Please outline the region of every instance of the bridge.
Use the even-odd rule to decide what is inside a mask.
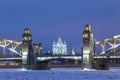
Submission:
[[[83,33],[83,45],[81,51],[82,56],[78,55],[59,55],[47,56],[43,56],[41,55],[42,51],[42,47],[40,43],[36,44],[32,43],[32,36],[29,29],[25,29],[23,34],[22,37],[22,41],[18,40],[6,39],[0,39],[0,61],[16,61],[14,62],[20,61],[22,63],[22,67],[26,69],[35,69],[39,70],[44,69],[50,69],[50,61],[55,60],[63,59],[72,60],[77,60],[82,62],[81,65],[82,65],[81,67],[82,69],[86,68],[91,69],[91,68],[98,69],[109,69],[109,65],[111,65],[120,64],[120,53],[119,55],[120,47],[120,35],[115,36],[111,38],[106,39],[102,41],[98,41],[95,39],[90,25],[86,24],[88,25],[85,25]]]
[[[32,43],[32,36],[29,29],[25,29],[23,34],[22,37],[22,41],[18,40],[6,39],[0,39],[0,53],[1,51],[0,57],[0,61],[11,61],[20,62],[22,63],[22,67],[26,69],[49,69],[49,63],[54,60],[59,60],[63,59],[72,60],[81,60],[81,56],[73,55],[75,56],[71,55],[58,55],[46,56],[42,56],[42,47],[40,43],[36,44]]]

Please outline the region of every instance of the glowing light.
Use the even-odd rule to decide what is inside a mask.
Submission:
[[[4,63],[0,63],[0,66],[6,66],[6,64]]]
[[[120,35],[116,35],[118,36],[114,36],[113,38],[117,38],[120,37]]]
[[[85,68],[82,70],[86,71],[90,71],[90,69],[89,68]]]
[[[22,67],[21,71],[27,71],[27,69],[23,68]]]
[[[89,27],[85,27],[85,30],[89,30]]]
[[[29,54],[26,52],[21,53],[25,56],[27,56]]]
[[[88,48],[84,48],[83,51],[84,54],[86,54],[90,53],[90,50]]]
[[[82,36],[84,37],[88,37],[88,33],[86,33]]]
[[[87,31],[91,30],[91,26],[87,24],[86,26],[85,24],[85,30]]]
[[[25,29],[24,32],[26,34],[30,34],[30,30],[29,29]]]

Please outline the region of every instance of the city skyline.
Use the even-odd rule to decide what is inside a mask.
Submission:
[[[120,9],[119,11],[120,6],[119,3],[120,1],[116,0],[116,1],[109,0],[105,1],[104,0],[98,1],[94,0],[90,1],[85,1],[75,0],[77,1],[69,0],[62,0],[58,1],[54,0],[37,1],[31,0],[25,0],[27,1],[22,0],[20,1],[12,0],[10,1],[0,1],[0,38],[7,38],[22,40],[22,37],[23,31],[25,28],[29,28],[33,37],[33,42],[36,43],[42,42],[43,49],[46,51],[50,50],[51,52],[52,50],[52,45],[53,41],[57,39],[58,36],[60,36],[64,39],[65,39],[68,45],[68,48],[74,48],[78,51],[81,47],[82,43],[82,33],[85,25],[87,24],[91,25],[95,38],[99,41],[103,40],[106,38],[111,38],[112,36],[119,35],[120,33],[119,31],[120,27],[119,28],[120,22],[119,24],[120,18]]]

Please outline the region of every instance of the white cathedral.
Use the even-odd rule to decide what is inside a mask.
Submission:
[[[56,43],[54,40],[53,45],[53,55],[67,55],[67,45],[65,41],[63,42],[61,37],[58,37],[58,39]]]

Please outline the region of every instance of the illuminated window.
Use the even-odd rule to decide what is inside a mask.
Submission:
[[[84,37],[88,37],[88,34],[86,33],[82,36]]]
[[[27,34],[27,30],[26,29],[24,33]]]
[[[22,38],[25,40],[27,40],[27,37]]]
[[[30,34],[30,30],[27,30],[27,33]]]
[[[89,26],[88,26],[84,28],[86,29],[84,30],[89,30]]]
[[[26,34],[30,34],[30,30],[27,29],[23,32]]]

